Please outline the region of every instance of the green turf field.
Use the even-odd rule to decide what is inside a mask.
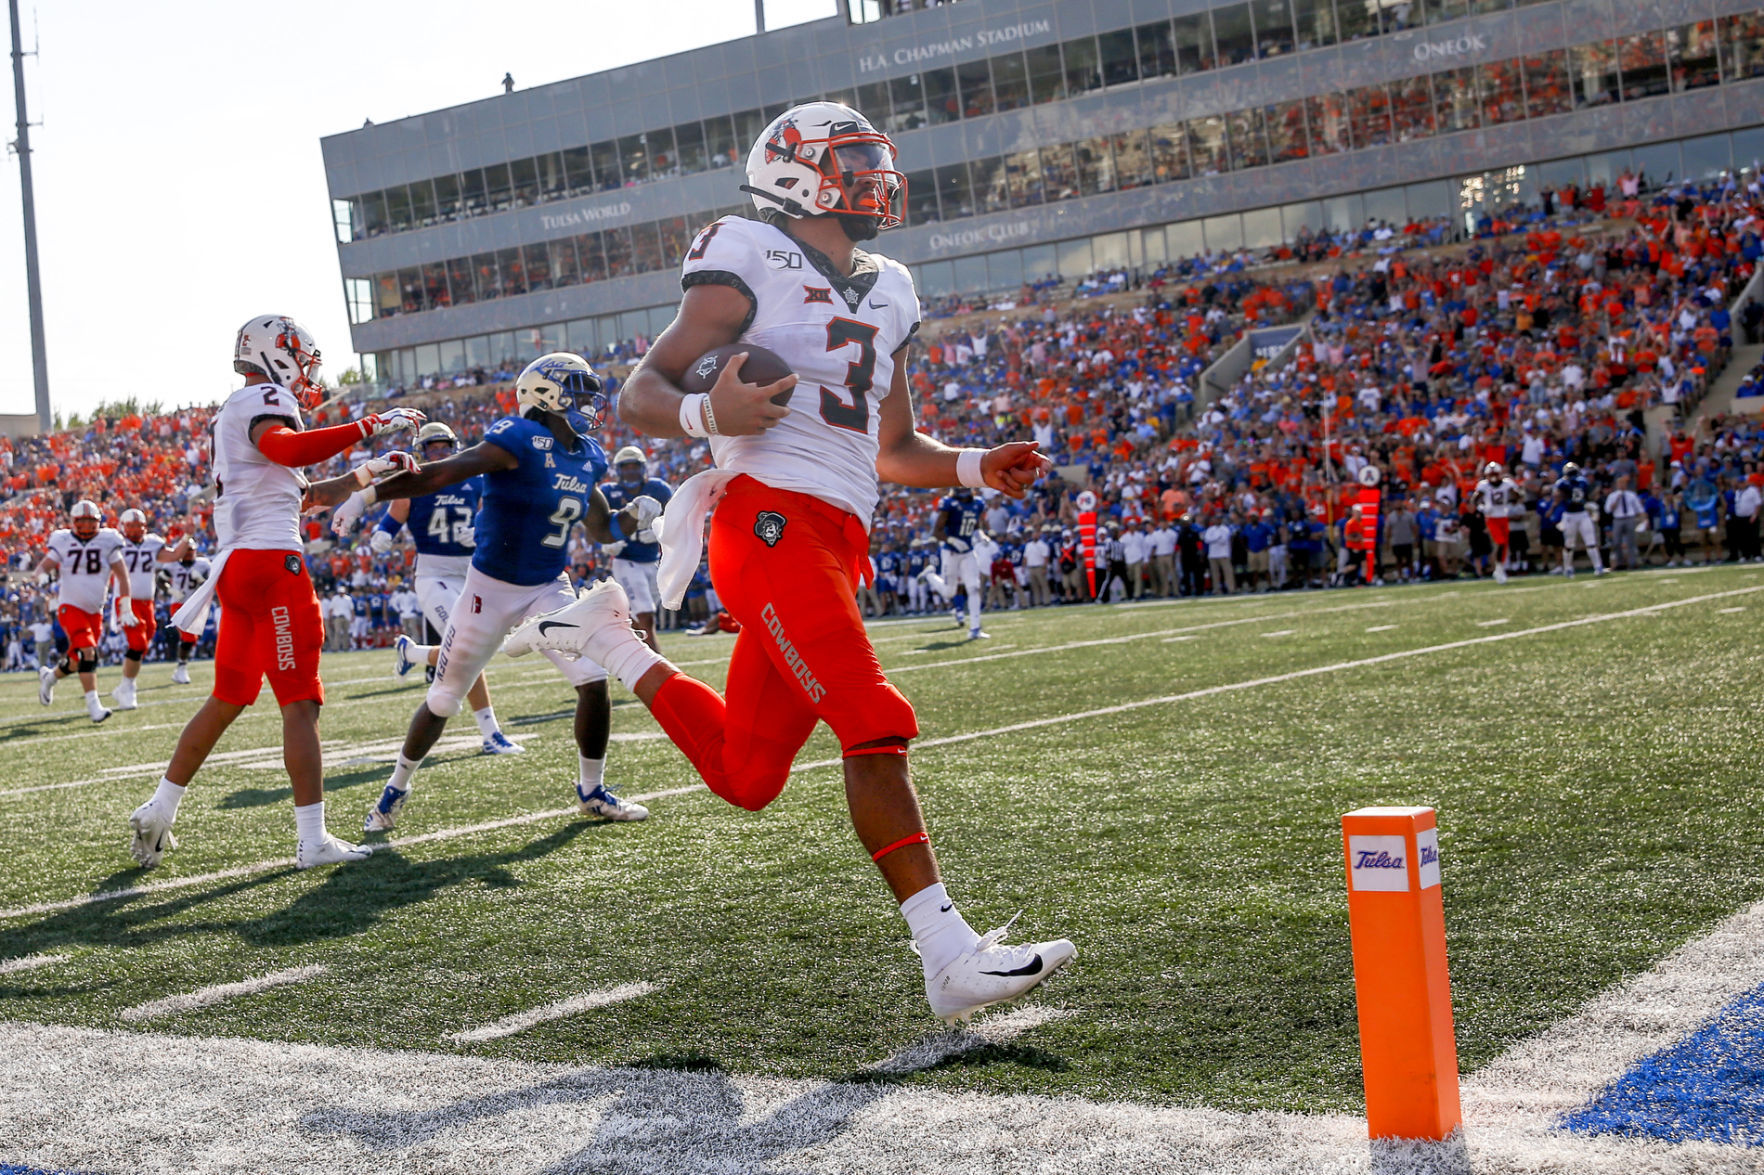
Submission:
[[[950,889],[980,931],[1022,912],[1014,937],[1070,936],[1081,956],[1034,1000],[1067,1013],[1014,1041],[895,1079],[938,1087],[1235,1108],[1356,1109],[1361,1101],[1338,815],[1367,803],[1437,806],[1461,1063],[1467,1072],[1764,893],[1756,793],[1764,758],[1764,567],[1385,589],[1000,615],[973,645],[944,619],[877,626],[881,657],[921,716],[914,772]],[[486,759],[465,745],[430,758],[395,835],[432,838],[313,875],[260,865],[292,857],[293,824],[272,704],[243,717],[192,787],[176,826],[183,846],[149,875],[131,867],[125,818],[152,785],[209,677],[176,688],[163,664],[143,673],[142,708],[91,728],[71,681],[44,712],[29,674],[0,679],[0,809],[13,842],[0,869],[0,959],[59,952],[72,965],[0,976],[5,1017],[115,1029],[125,1008],[200,987],[323,962],[325,978],[153,1021],[158,1031],[813,1078],[850,1078],[933,1029],[903,922],[847,825],[837,766],[809,766],[766,813],[741,813],[699,789],[655,798],[649,823],[617,826],[553,813],[574,799],[569,690],[543,662],[494,666],[495,705],[526,756]],[[394,681],[383,653],[327,657],[330,828],[354,840],[422,688]],[[697,779],[643,709],[617,686],[609,785],[628,797],[685,788]],[[657,989],[609,1010],[562,1017],[485,1043],[453,1044],[450,1035],[570,996],[640,981]],[[665,651],[717,685],[732,639],[671,637]],[[71,904],[86,894],[227,871],[225,876],[110,902]],[[824,728],[802,756],[811,765],[837,754]],[[448,731],[476,743],[468,715]]]

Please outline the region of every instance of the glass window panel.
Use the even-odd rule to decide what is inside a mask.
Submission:
[[[1180,261],[1197,257],[1205,252],[1204,226],[1199,219],[1167,225],[1165,229],[1167,254],[1170,259]]]
[[[1466,16],[1505,10],[1512,6],[1511,0],[1425,0],[1426,21],[1435,24]]]
[[[439,347],[435,344],[423,344],[415,348],[414,366],[417,378],[432,376],[440,372],[439,355]]]
[[[549,264],[553,285],[558,288],[573,286],[580,283],[581,279],[577,256],[573,238],[563,238],[547,242]]]
[[[1456,189],[1457,185],[1454,181],[1442,180],[1406,185],[1407,215],[1412,219],[1440,219],[1454,217],[1457,211]]]
[[[383,192],[376,191],[364,194],[360,199],[362,214],[362,236],[373,237],[386,233],[386,204]]]
[[[733,124],[729,115],[718,115],[705,119],[702,124],[705,134],[707,165],[713,169],[732,166],[739,156],[740,149],[737,144]]]
[[[1011,207],[1021,207],[1043,203],[1044,194],[1043,175],[1036,151],[1031,150],[1004,156],[1004,169]]]
[[[482,169],[469,169],[460,175],[460,187],[461,215],[465,217],[480,215],[488,210],[487,199]]]
[[[1017,250],[1006,250],[986,255],[987,269],[987,288],[994,290],[1010,290],[1022,285],[1024,280],[1021,253]]]
[[[990,58],[990,65],[993,81],[993,90],[996,110],[1003,111],[1019,108],[1029,104],[1029,87],[1027,70],[1021,53],[1012,53]]]
[[[1421,6],[1418,0],[1378,0],[1380,10],[1380,25],[1384,33],[1394,33],[1418,26],[1422,23]]]
[[[739,165],[745,158],[752,145],[769,124],[762,111],[750,110],[737,113],[733,116],[736,151],[734,162]],[[878,103],[886,114],[886,85],[880,87],[883,96]],[[869,116],[871,112],[860,105],[859,110]]]
[[[551,288],[552,283],[550,270],[549,251],[544,243],[525,245],[522,250],[523,266],[523,275],[529,291],[538,291]]]
[[[989,62],[983,59],[959,64],[956,69],[959,98],[963,116],[969,118],[984,116],[993,112],[995,104],[991,83]]]
[[[437,221],[442,222],[454,222],[461,216],[461,194],[459,176],[450,173],[433,177],[433,186]]]
[[[888,131],[897,133],[913,130],[925,125],[924,95],[920,77],[916,74],[893,79],[890,84],[892,112],[884,125]]]
[[[1091,195],[1115,191],[1117,186],[1111,141],[1107,135],[1083,140],[1074,145],[1078,170],[1079,187],[1083,195]]]
[[[1096,236],[1091,238],[1092,252],[1092,263],[1096,270],[1127,268],[1131,263],[1128,234],[1124,232]]]
[[[1589,183],[1604,185],[1609,190],[1616,182],[1621,173],[1630,166],[1630,156],[1627,148],[1615,151],[1592,154],[1585,157]]]
[[[1477,66],[1479,88],[1481,93],[1483,117],[1485,125],[1495,125],[1523,119],[1525,110],[1524,95],[1519,58],[1501,61]]]
[[[1148,145],[1147,132],[1142,130],[1122,133],[1111,137],[1111,146],[1114,158],[1117,186],[1123,190],[1143,186],[1154,182],[1154,170],[1151,152]]]
[[[1266,166],[1270,160],[1265,132],[1262,107],[1253,107],[1246,110],[1235,111],[1226,116],[1231,146],[1233,170]]]
[[[1057,44],[1028,50],[1026,54],[1027,69],[1031,98],[1034,103],[1044,103],[1057,100],[1064,96],[1064,77],[1061,64],[1060,48]]]
[[[995,157],[970,161],[969,168],[971,186],[979,213],[995,212],[1010,208],[1010,192],[1003,159]]]
[[[672,178],[680,174],[674,133],[671,127],[648,132],[644,136],[650,162],[650,175],[652,179]]]
[[[1616,44],[1610,40],[1574,46],[1570,51],[1570,65],[1574,104],[1577,109],[1605,105],[1619,100],[1620,88]]]
[[[1177,56],[1170,22],[1166,20],[1139,26],[1135,31],[1138,56],[1138,68],[1140,76],[1147,79],[1174,76],[1177,72]]]
[[[599,233],[579,234],[575,239],[575,243],[579,272],[582,282],[586,283],[605,279],[607,275],[604,254]]]
[[[396,185],[385,189],[387,219],[389,232],[396,233],[407,231],[412,228],[410,199],[405,185]]]
[[[1684,174],[1685,178],[1700,179],[1712,178],[1730,170],[1733,165],[1732,142],[1727,133],[1684,139],[1681,145]]]
[[[624,185],[619,160],[618,145],[612,141],[602,141],[590,145],[596,187],[602,191],[616,189]]]
[[[631,235],[628,229],[622,227],[603,231],[599,234],[601,247],[604,256],[607,278],[617,278],[634,272]]]
[[[1625,100],[1632,100],[1668,93],[1670,82],[1664,31],[1658,31],[1619,38],[1619,52]]]
[[[1051,245],[1039,245],[1021,249],[1024,280],[1030,282],[1037,282],[1058,275],[1057,250]]]
[[[1321,204],[1317,200],[1285,205],[1282,211],[1283,228],[1286,239],[1297,240],[1301,233],[1316,233],[1324,227],[1324,223]]]
[[[678,268],[696,235],[696,224],[692,218],[682,216],[662,219],[656,223],[660,239],[663,269]]]
[[[1175,52],[1179,69],[1183,74],[1215,68],[1219,61],[1209,14],[1201,12],[1192,15],[1176,17],[1172,23]]]
[[[695,121],[678,125],[673,130],[677,155],[677,169],[680,174],[696,174],[707,170],[708,165],[704,127]]]
[[[1086,36],[1065,42],[1060,48],[1064,61],[1066,94],[1070,96],[1089,92],[1102,88],[1103,82],[1101,59],[1095,38]],[[1131,43],[1124,58],[1130,65],[1132,61]]]
[[[1302,99],[1266,106],[1265,118],[1271,161],[1278,163],[1307,157],[1309,153],[1305,121],[1305,104]]]
[[[1376,36],[1380,33],[1377,0],[1334,0],[1340,40],[1344,42],[1365,37]]]
[[[1245,247],[1255,249],[1264,249],[1279,245],[1283,240],[1282,222],[1279,208],[1271,207],[1245,212],[1242,216],[1242,229]]]
[[[1327,198],[1321,201],[1324,222],[1331,231],[1339,232],[1352,230],[1361,226],[1365,221],[1364,202],[1361,194],[1353,193],[1343,196]]]
[[[1221,5],[1211,11],[1216,41],[1216,61],[1220,67],[1244,63],[1255,58],[1255,48],[1248,2]]]
[[[1230,169],[1230,161],[1227,146],[1225,119],[1219,115],[1189,120],[1186,125],[1192,174],[1199,176],[1215,175]]]
[[[956,71],[952,68],[927,71],[921,78],[924,91],[926,116],[931,124],[940,124],[958,120],[961,116],[962,110]]]
[[[351,325],[360,324],[371,320],[375,315],[373,284],[369,279],[345,279],[346,299]]]
[[[1680,165],[1679,144],[1675,142],[1644,144],[1633,149],[1635,167],[1642,177],[1644,190],[1661,185],[1669,179],[1683,175]]]
[[[1747,127],[1732,132],[1734,158],[1738,167],[1751,170],[1755,178],[1764,162],[1764,127]]]
[[[500,279],[502,296],[509,297],[523,294],[527,291],[525,264],[519,247],[511,247],[496,251],[495,257]]]
[[[907,225],[915,225],[937,221],[941,219],[938,207],[938,190],[935,174],[931,169],[907,174]]]
[[[566,191],[567,196],[576,196],[594,191],[592,164],[588,146],[567,149],[560,154],[565,173]]]
[[[649,179],[649,153],[646,136],[639,134],[621,136],[615,144],[626,184],[642,183]]]
[[[1091,243],[1088,237],[1076,240],[1061,242],[1056,245],[1057,263],[1057,272],[1063,277],[1069,279],[1082,278],[1093,271],[1091,252]]]
[[[988,284],[987,266],[984,257],[976,255],[958,258],[953,261],[953,282],[956,292],[963,293],[979,292],[985,290]]]
[[[473,271],[477,298],[480,302],[496,299],[502,295],[502,283],[495,253],[480,253],[472,256],[469,263]]]
[[[1390,88],[1393,131],[1396,141],[1401,142],[1433,135],[1435,131],[1434,107],[1428,77],[1423,76],[1392,82]]]
[[[949,261],[927,263],[921,267],[917,276],[917,283],[923,292],[934,297],[946,296],[953,292],[953,266]]]
[[[373,275],[373,296],[376,316],[384,318],[402,313],[402,299],[396,272],[385,272]]]
[[[1097,40],[1103,82],[1107,87],[1137,82],[1139,74],[1133,31],[1127,29],[1100,34]]]
[[[523,354],[513,331],[493,332],[488,336],[490,352],[493,364],[500,364],[521,359]]]
[[[1347,95],[1353,141],[1356,150],[1390,143],[1392,134],[1388,96],[1382,83],[1351,90]]]
[[[513,206],[517,208],[526,207],[538,202],[539,198],[538,174],[535,160],[528,158],[512,160],[510,164]]]
[[[430,227],[438,221],[432,180],[423,178],[408,185],[410,199],[412,224],[414,228]]]
[[[1327,155],[1352,150],[1352,142],[1346,95],[1339,93],[1326,93],[1305,99],[1307,126],[1312,154]]]
[[[1474,66],[1436,72],[1432,78],[1438,132],[1442,134],[1478,128],[1481,124],[1481,111]]]
[[[465,369],[465,348],[463,338],[441,342],[438,347],[439,355],[437,371],[444,374],[455,374]]]
[[[1173,123],[1152,127],[1149,132],[1150,146],[1155,182],[1162,183],[1185,179],[1194,174],[1189,157],[1186,123]]]
[[[490,212],[505,211],[510,207],[512,199],[512,185],[509,166],[505,162],[484,167],[485,191],[487,207]]]
[[[1301,50],[1332,45],[1341,39],[1337,26],[1334,0],[1293,0],[1296,46]],[[1355,0],[1342,0],[1343,5],[1351,5]]]
[[[1406,193],[1402,187],[1375,190],[1365,193],[1365,209],[1367,218],[1381,221],[1399,227],[1407,221]]]
[[[421,267],[426,305],[431,309],[443,308],[453,305],[450,295],[446,262],[440,261],[426,263]]]
[[[466,362],[468,368],[488,366],[491,362],[488,336],[481,335],[469,337],[463,341],[465,346]]]
[[[1557,49],[1538,55],[1523,58],[1523,64],[1528,116],[1536,118],[1567,112],[1573,108],[1573,96],[1569,78],[1568,55],[1565,50]]]
[[[1294,24],[1289,0],[1250,0],[1256,35],[1257,55],[1264,58],[1288,54],[1293,51],[1295,35]]]
[[[1682,91],[1716,85],[1720,80],[1718,45],[1715,20],[1705,20],[1683,25],[1667,30],[1667,39],[1672,65],[1673,90]]]
[[[1168,259],[1165,233],[1162,226],[1140,230],[1138,247],[1140,256],[1147,267],[1159,267]]]
[[[398,270],[396,276],[400,298],[400,311],[407,314],[425,310],[424,289],[420,268],[411,267]]]
[[[538,170],[540,193],[543,200],[556,200],[569,197],[570,191],[566,168],[561,153],[553,152],[536,157],[535,164]]]
[[[631,227],[633,272],[645,272],[657,270],[663,267],[658,226],[650,221]]]
[[[1233,252],[1243,247],[1242,218],[1237,212],[1218,216],[1205,218],[1203,225],[1207,252]]]
[[[886,80],[860,85],[857,94],[857,110],[863,114],[875,125],[885,125],[893,110],[889,97],[889,84]],[[764,121],[755,130],[753,135],[746,137],[744,141],[751,143],[765,127]]]
[[[1078,177],[1073,147],[1069,144],[1058,144],[1041,148],[1040,155],[1045,181],[1045,200],[1049,202],[1073,198],[1080,194]]]
[[[964,162],[936,168],[934,175],[942,216],[947,219],[976,215],[975,193],[971,184],[968,167]]]
[[[1726,57],[1724,68],[1729,81],[1764,76],[1764,10],[1723,16],[1721,38]]]

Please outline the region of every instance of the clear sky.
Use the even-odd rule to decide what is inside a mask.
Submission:
[[[497,0],[429,0],[419,5],[371,0],[318,0],[266,5],[179,0],[158,4],[104,0],[46,4],[33,16],[28,0],[20,8],[26,49],[38,38],[42,56],[25,60],[32,147],[52,401],[63,415],[131,395],[173,404],[215,400],[237,384],[230,365],[234,332],[249,316],[269,312],[291,314],[317,336],[330,382],[353,363],[319,145],[319,137],[493,95],[506,71],[524,88],[753,33],[751,0]],[[0,413],[34,412],[17,162],[0,159]],[[835,0],[767,0],[768,25],[775,28],[836,13]],[[8,142],[16,119],[8,71],[3,108]]]

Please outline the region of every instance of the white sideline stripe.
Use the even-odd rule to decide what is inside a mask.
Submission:
[[[0,975],[11,974],[50,966],[64,962],[69,956],[59,953],[40,953],[27,956],[17,957],[0,961]]]
[[[1284,630],[1278,630],[1257,634],[1263,638],[1272,638],[1283,637],[1295,634],[1297,630],[1289,629]]]
[[[509,1036],[542,1023],[641,997],[659,990],[658,985],[647,981],[622,984],[607,990],[582,994],[505,1017],[479,1027],[452,1034],[446,1039],[456,1044],[477,1043]]]
[[[1386,624],[1382,625],[1371,626],[1365,629],[1366,633],[1371,633],[1395,630],[1399,626],[1395,624]]]
[[[119,1018],[130,1023],[206,1008],[239,997],[286,985],[304,982],[327,974],[331,968],[324,964],[311,964],[304,966],[280,971],[241,981],[203,987],[191,992],[166,997],[125,1009],[119,1013]]]
[[[1744,607],[1732,607],[1720,609],[1717,611],[1722,614],[1727,614],[1740,613],[1746,610]]]
[[[1162,638],[1161,643],[1178,643],[1198,639],[1197,635],[1191,634],[1186,634]]]
[[[1500,617],[1476,622],[1476,626],[1481,627],[1494,627],[1507,624],[1511,622],[1511,618],[1507,617]]]
[[[973,1023],[967,1030],[946,1030],[899,1051],[871,1067],[871,1071],[887,1074],[904,1074],[934,1067],[951,1058],[983,1047],[1005,1043],[1036,1027],[1074,1015],[1070,1010],[1033,1005]]]

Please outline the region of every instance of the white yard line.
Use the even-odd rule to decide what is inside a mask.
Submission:
[[[59,964],[66,961],[69,956],[59,953],[40,953],[0,961],[0,975],[11,974]]]
[[[1371,633],[1390,631],[1396,629],[1399,625],[1393,624],[1371,626],[1366,628],[1364,632]]]
[[[1721,614],[1730,614],[1741,613],[1747,610],[1743,607],[1731,607],[1716,610]]]
[[[1069,1009],[1030,1005],[977,1021],[964,1030],[946,1030],[899,1051],[871,1067],[874,1072],[889,1074],[903,1074],[931,1068],[953,1057],[984,1047],[1006,1043],[1032,1029],[1055,1020],[1073,1016]]]
[[[1511,623],[1511,618],[1507,617],[1500,617],[1476,622],[1476,626],[1481,627],[1494,627],[1504,625]]]
[[[1257,634],[1263,638],[1276,638],[1289,636],[1295,634],[1297,630],[1291,629],[1283,629]]]
[[[125,1009],[119,1013],[119,1018],[127,1022],[133,1022],[173,1015],[208,1007],[233,999],[282,986],[309,981],[328,973],[330,968],[323,964],[312,964],[296,968],[284,970],[236,982],[208,986],[189,992],[162,998]]]
[[[456,1044],[479,1043],[512,1035],[542,1023],[638,998],[659,990],[659,985],[646,981],[622,984],[604,991],[585,993],[502,1018],[479,1027],[452,1034],[446,1039]]]

